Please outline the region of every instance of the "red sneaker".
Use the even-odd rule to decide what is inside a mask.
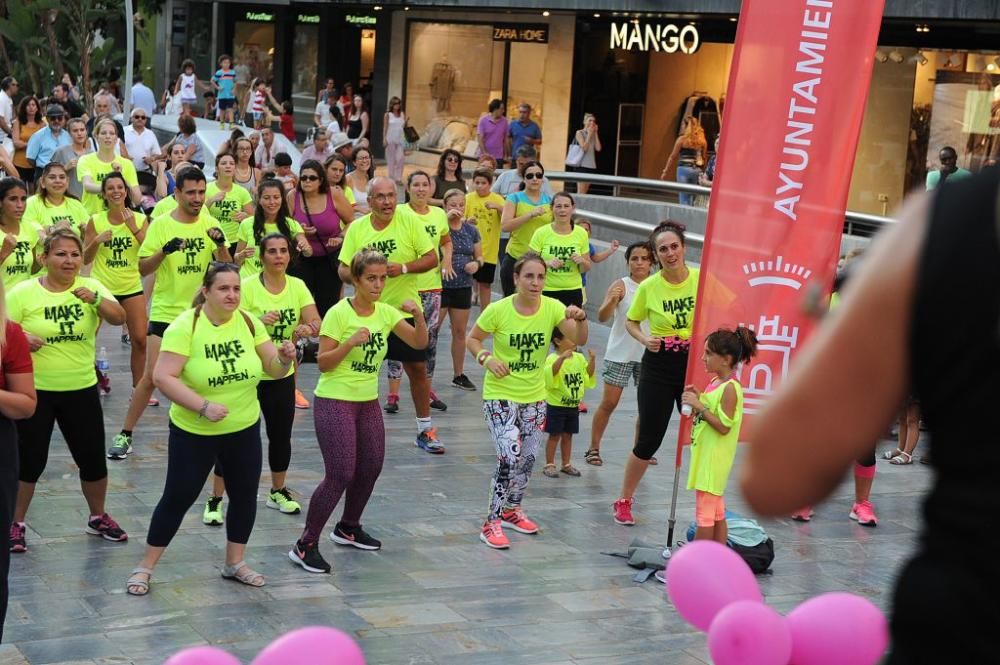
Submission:
[[[631,510],[634,500],[633,498],[623,498],[614,502],[613,506],[614,512],[614,520],[617,524],[629,526],[634,525],[635,521]]]
[[[500,520],[493,520],[484,523],[479,539],[493,549],[507,549],[510,545],[509,539],[503,534]]]
[[[871,502],[866,500],[854,504],[850,513],[849,517],[853,520],[857,521],[861,526],[872,527],[877,527],[877,519]]]
[[[511,528],[521,533],[528,534],[536,534],[539,530],[537,524],[528,518],[526,516],[520,507],[501,513],[501,522],[503,527]]]
[[[810,506],[807,506],[791,514],[791,518],[795,521],[804,522],[809,522],[813,516],[814,512]]]

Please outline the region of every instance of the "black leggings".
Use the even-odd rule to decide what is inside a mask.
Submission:
[[[246,429],[227,434],[215,435],[200,435],[186,432],[170,422],[168,444],[168,465],[163,495],[154,510],[147,537],[147,545],[166,548],[176,533],[186,512],[196,501],[217,458],[223,463],[229,474],[226,480],[226,489],[231,499],[225,522],[228,542],[247,544],[255,521],[257,506],[257,495],[262,462],[259,420]]]
[[[514,280],[514,265],[517,259],[508,254],[504,254],[500,266],[500,275],[501,287],[504,297],[506,297],[514,293],[515,289]]]
[[[7,529],[13,520],[18,486],[18,464],[17,431],[14,422],[0,414],[0,523]],[[8,577],[10,556],[9,547],[0,547],[0,642],[2,642],[3,628],[8,606]]]
[[[46,467],[51,439],[54,427],[57,422],[75,463],[79,468],[79,479],[88,482],[103,480],[107,475],[107,465],[104,448],[105,433],[102,408],[97,384],[85,389],[61,392],[42,390],[37,390],[37,405],[33,416],[29,419],[17,421],[18,443],[20,458],[19,480],[28,483],[36,483]]]
[[[339,252],[323,256],[315,256],[311,257],[299,256],[289,273],[303,280],[314,298],[320,317],[324,316],[329,309],[338,302],[342,288],[342,283],[337,270]]]
[[[632,453],[638,458],[647,461],[655,455],[663,440],[675,405],[680,409],[680,401],[683,390],[688,357],[688,352],[666,350],[655,353],[646,350],[642,359],[637,397],[639,420],[639,433]]]
[[[291,455],[291,436],[295,412],[295,374],[278,380],[262,380],[258,383],[257,392],[268,440],[269,469],[273,472],[285,472],[289,468]],[[218,477],[225,477],[221,461],[217,459],[214,472]]]

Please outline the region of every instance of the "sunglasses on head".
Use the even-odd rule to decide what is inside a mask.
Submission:
[[[534,172],[524,174],[524,180],[542,180],[544,177],[542,173]]]
[[[321,177],[314,175],[300,175],[300,181],[307,182],[315,181],[319,181]]]

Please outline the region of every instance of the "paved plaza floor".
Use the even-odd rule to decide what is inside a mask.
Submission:
[[[127,544],[108,543],[84,533],[86,510],[73,464],[60,435],[54,436],[49,461],[28,516],[28,553],[12,556],[10,606],[0,664],[159,664],[182,647],[209,644],[227,649],[247,664],[267,644],[289,629],[316,624],[338,627],[358,638],[370,664],[513,665],[619,664],[700,665],[710,662],[703,635],[688,627],[667,602],[660,583],[636,584],[623,560],[602,555],[603,551],[621,551],[635,537],[664,542],[672,476],[676,420],[671,425],[658,467],[651,468],[638,492],[635,527],[616,526],[611,518],[611,504],[618,494],[636,415],[634,388],[629,388],[604,440],[602,469],[584,464],[591,415],[583,416],[573,455],[583,477],[545,478],[537,466],[523,506],[543,529],[536,537],[511,533],[512,549],[494,552],[478,541],[495,454],[482,418],[480,394],[452,389],[448,332],[441,332],[436,387],[449,410],[433,415],[448,454],[434,457],[414,447],[413,406],[404,394],[399,414],[387,415],[387,453],[384,470],[364,517],[365,527],[385,545],[375,554],[336,546],[325,537],[320,548],[333,566],[332,575],[311,575],[288,561],[287,552],[304,527],[304,515],[287,516],[263,507],[270,477],[263,472],[257,523],[246,554],[249,563],[267,576],[267,586],[255,590],[220,578],[225,531],[201,524],[201,503],[192,508],[154,575],[151,593],[142,599],[125,595],[125,578],[140,559],[152,510],[161,494],[166,464],[167,405],[149,409],[137,430],[134,456],[110,464],[109,511],[131,535]],[[876,529],[863,529],[848,519],[854,489],[848,478],[807,526],[787,519],[763,521],[777,548],[772,574],[758,577],[768,603],[783,613],[818,592],[849,590],[888,608],[894,576],[914,546],[920,524],[919,506],[932,474],[928,466],[893,466],[880,460],[872,498],[881,522]],[[289,486],[306,501],[322,476],[323,463],[314,437],[311,410],[296,414]],[[102,342],[112,354],[113,393],[104,400],[108,438],[118,430],[128,401],[127,347],[119,343],[117,330],[104,330]],[[693,519],[694,494],[681,490],[678,509],[680,527]],[[317,367],[306,365],[300,383],[310,398]],[[745,514],[745,505],[732,481],[726,504]],[[607,328],[593,326],[591,347],[603,351]],[[482,370],[471,361],[465,371],[479,387]],[[600,400],[600,388],[586,395],[592,410]],[[893,445],[883,440],[879,453]]]

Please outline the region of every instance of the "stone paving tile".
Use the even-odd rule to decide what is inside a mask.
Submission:
[[[513,546],[509,551],[491,551],[477,540],[495,457],[482,421],[480,396],[441,385],[437,390],[450,409],[433,415],[449,454],[432,457],[413,447],[413,407],[405,395],[398,415],[386,415],[387,453],[383,473],[364,518],[366,529],[385,542],[383,551],[373,553],[338,547],[324,538],[320,547],[334,568],[332,575],[309,575],[287,560],[287,551],[303,529],[305,515],[285,516],[263,506],[269,478],[263,475],[256,526],[246,559],[269,578],[263,589],[252,589],[220,579],[225,532],[201,525],[201,503],[191,509],[156,572],[150,597],[127,597],[123,582],[139,559],[152,510],[160,496],[166,464],[167,405],[150,409],[136,432],[136,454],[123,462],[110,462],[108,509],[132,536],[128,544],[110,544],[83,534],[86,511],[70,456],[58,433],[28,518],[29,553],[13,558],[10,577],[11,601],[0,665],[161,665],[168,654],[189,646],[218,643],[246,663],[279,634],[306,625],[333,625],[356,636],[372,665],[644,665],[706,665],[705,638],[681,621],[656,581],[636,586],[624,561],[600,554],[624,550],[633,538],[665,542],[677,419],[668,432],[659,467],[651,467],[637,495],[635,528],[616,527],[610,518],[635,422],[634,392],[629,388],[601,446],[605,467],[591,467],[581,460],[589,439],[589,415],[574,446],[574,460],[583,477],[548,479],[536,473],[526,493],[525,508],[543,529],[537,536],[511,535]],[[895,467],[880,461],[872,497],[881,520],[878,529],[864,529],[847,519],[854,493],[848,477],[807,526],[785,519],[762,521],[777,546],[773,574],[758,578],[767,602],[783,613],[823,590],[846,590],[863,594],[883,608],[890,604],[892,579],[913,548],[920,522],[921,495],[932,479],[926,466]],[[289,484],[306,505],[324,470],[309,410],[296,413]],[[112,354],[114,392],[104,402],[108,434],[114,433],[127,405],[127,348],[118,343],[116,330],[105,330],[103,342]],[[675,540],[681,540],[693,515],[694,497],[682,490],[678,498]],[[450,377],[449,334],[445,329],[440,342],[439,377]],[[316,366],[302,367],[300,385],[310,397]],[[600,351],[606,338],[606,328],[592,326],[592,347]],[[738,512],[749,513],[734,488],[726,504]],[[471,363],[466,372],[480,386],[482,369]],[[599,388],[586,396],[593,409],[600,400]],[[895,446],[883,440],[879,452]]]

